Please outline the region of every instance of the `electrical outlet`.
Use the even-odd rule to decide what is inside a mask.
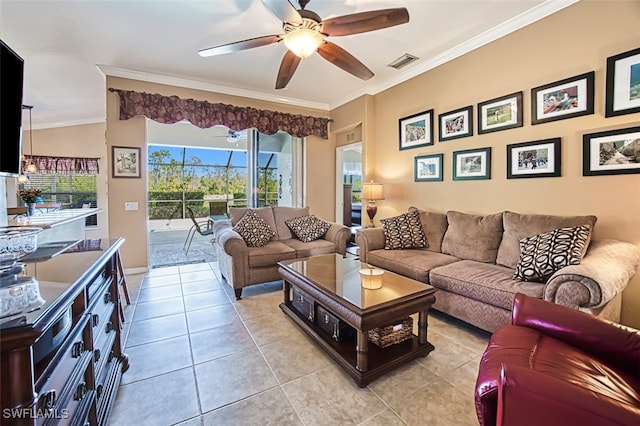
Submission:
[[[124,207],[125,211],[136,211],[139,209],[138,204],[138,202],[125,202]]]

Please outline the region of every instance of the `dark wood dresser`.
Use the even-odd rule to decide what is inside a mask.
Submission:
[[[1,403],[0,425],[46,425],[50,424],[91,425],[106,425],[122,375],[129,367],[127,358],[122,349],[119,309],[119,249],[125,239],[109,239],[84,240],[55,252],[55,247],[40,247],[38,251],[24,259],[26,275],[35,277],[39,283],[40,292],[46,303],[36,311],[0,321],[0,356]]]

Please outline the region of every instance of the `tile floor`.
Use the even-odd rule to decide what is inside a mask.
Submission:
[[[110,420],[110,425],[332,425],[477,425],[472,394],[479,360],[488,340],[489,334],[436,312],[429,314],[428,340],[437,347],[433,352],[361,388],[296,326],[277,306],[282,300],[281,283],[272,283],[245,288],[242,300],[236,301],[230,287],[222,282],[214,262],[152,269],[148,274],[128,277],[130,292],[136,303],[127,307],[124,334],[131,367],[123,377]]]

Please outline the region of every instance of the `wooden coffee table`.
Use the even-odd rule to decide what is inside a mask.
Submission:
[[[435,348],[427,340],[427,314],[435,299],[435,290],[432,286],[386,271],[384,275],[382,288],[377,290],[362,289],[360,282],[359,269],[368,267],[357,259],[343,258],[338,253],[278,262],[280,274],[284,280],[284,300],[279,307],[352,376],[360,387],[364,387],[373,380],[399,366],[419,357],[424,357]],[[401,323],[403,319],[418,312],[418,336],[413,335],[408,340],[382,348],[368,341],[368,331],[374,328]],[[326,312],[338,318],[343,323],[355,329],[356,339],[337,340],[321,326],[319,311],[326,320]],[[299,299],[295,307],[292,298],[292,290]],[[301,300],[309,310],[302,312],[300,305]]]

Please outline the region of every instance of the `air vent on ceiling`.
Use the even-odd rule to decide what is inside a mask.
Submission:
[[[418,60],[419,58],[410,54],[406,53],[405,54],[401,56],[389,64],[387,65],[395,69],[400,69]]]

